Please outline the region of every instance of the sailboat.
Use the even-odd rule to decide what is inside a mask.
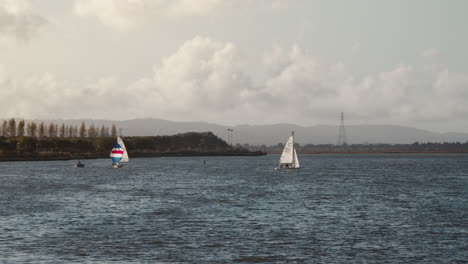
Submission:
[[[122,164],[125,163],[129,161],[129,157],[124,143],[120,136],[118,137],[117,138],[117,142],[114,146],[110,154],[110,156],[112,160],[112,164],[113,168],[120,168],[124,165]]]
[[[274,169],[277,170],[295,170],[300,168],[299,160],[298,159],[296,150],[294,146],[294,130],[286,143],[279,161],[278,167]]]

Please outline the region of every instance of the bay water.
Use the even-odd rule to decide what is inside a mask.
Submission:
[[[303,168],[296,172],[275,172],[279,154],[256,157],[189,157],[133,159],[121,169],[112,169],[110,159],[85,160],[86,168],[73,168],[75,161],[24,162],[0,162],[0,263],[458,263],[468,263],[468,154],[383,154],[375,155],[321,154],[299,156]]]

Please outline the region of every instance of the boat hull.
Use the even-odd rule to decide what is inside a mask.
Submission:
[[[121,163],[116,163],[112,164],[113,168],[117,169],[118,168],[122,168],[123,164]]]
[[[302,167],[292,168],[282,168],[276,167],[275,170],[280,171],[296,171],[300,169]]]

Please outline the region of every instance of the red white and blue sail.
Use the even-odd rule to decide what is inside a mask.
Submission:
[[[119,143],[115,144],[110,154],[111,160],[112,158],[113,163],[117,163],[121,161],[123,156],[124,156],[125,151],[123,147],[119,144],[117,144]]]
[[[121,137],[117,137],[117,142],[114,146],[110,154],[110,156],[114,164],[121,163],[119,164],[124,163],[129,161],[129,157],[124,143]]]

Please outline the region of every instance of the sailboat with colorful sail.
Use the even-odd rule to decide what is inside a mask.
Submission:
[[[114,146],[110,154],[110,156],[112,160],[112,164],[113,168],[120,168],[124,165],[122,164],[125,163],[129,161],[129,157],[124,143],[121,137],[119,137],[121,136],[117,137],[117,142]]]
[[[300,168],[299,160],[297,154],[297,152],[294,146],[294,130],[286,143],[279,161],[278,167],[274,169],[277,170],[295,170]]]

